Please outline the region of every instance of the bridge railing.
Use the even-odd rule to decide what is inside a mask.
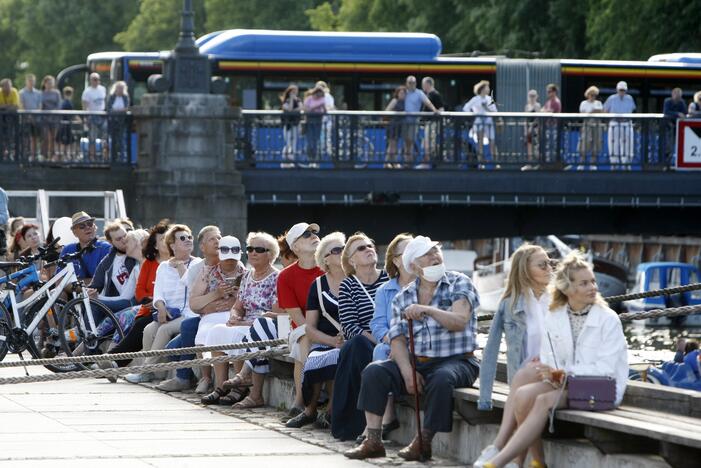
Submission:
[[[674,165],[674,123],[659,114],[586,114],[512,113],[491,113],[482,115],[448,112],[442,114],[382,112],[330,112],[324,116],[276,111],[247,111],[231,123],[232,140],[237,166],[244,168],[318,168],[425,169],[436,167],[472,170],[510,169],[515,170],[544,169],[557,170],[665,170]]]
[[[135,137],[132,131],[132,114],[122,112],[43,111],[0,111],[0,164],[75,166],[106,166],[131,164],[135,162],[134,156]]]

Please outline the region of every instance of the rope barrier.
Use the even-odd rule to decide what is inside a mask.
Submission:
[[[643,292],[614,296],[610,296],[604,299],[609,303],[615,303],[644,298],[666,295],[671,295],[690,291],[701,290],[701,283],[695,283],[682,286],[668,288]]]
[[[69,357],[34,359],[26,361],[16,361],[0,362],[0,368],[52,365],[57,365],[104,362],[107,361],[130,360],[147,357],[162,357],[216,351],[226,351],[230,350],[269,347],[284,345],[288,343],[288,339],[275,339],[241,343],[233,343],[218,345],[153,350],[125,353],[106,354],[94,355],[85,355]]]
[[[243,361],[255,358],[268,357],[274,357],[288,354],[288,350],[284,348],[245,353],[237,356],[229,356],[229,355],[183,361],[178,361],[137,366],[108,369],[99,369],[60,373],[43,374],[32,376],[6,377],[0,379],[0,385],[26,383],[44,382],[96,377],[99,378],[116,377],[132,373],[139,373],[195,367],[223,362]]]
[[[701,313],[701,305],[696,305],[694,306],[685,306],[676,308],[660,309],[650,310],[650,311],[626,313],[619,314],[619,319],[622,321],[635,320],[639,320],[651,318],[672,317],[697,314]]]

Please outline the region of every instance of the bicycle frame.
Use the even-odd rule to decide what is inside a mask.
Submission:
[[[59,272],[45,284],[26,299],[18,303],[16,297],[14,290],[9,290],[6,300],[9,299],[15,327],[21,328],[20,312],[37,302],[45,295],[48,299],[29,325],[25,329],[26,333],[31,335],[41,321],[68,285],[77,282],[77,278],[74,267],[72,262],[68,262],[65,268]],[[16,289],[20,290],[30,285],[39,281],[39,276],[35,265],[30,265],[29,267],[14,273],[9,276],[9,280],[18,278],[22,278],[18,284]],[[91,332],[96,332],[96,326],[92,313],[87,313]],[[82,293],[83,304],[86,308],[86,310],[90,310],[88,295]],[[50,290],[52,286],[57,286],[52,290]]]

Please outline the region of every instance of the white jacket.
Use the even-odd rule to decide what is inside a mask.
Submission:
[[[628,366],[627,345],[620,320],[614,311],[596,303],[590,310],[575,347],[573,347],[572,333],[566,305],[546,314],[543,321],[544,325],[540,356],[541,362],[555,368],[565,369],[568,374],[595,376],[610,376],[616,380],[616,405],[620,405],[626,388],[629,370]],[[553,356],[548,338],[549,334],[557,358]]]

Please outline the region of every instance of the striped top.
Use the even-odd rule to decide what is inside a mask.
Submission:
[[[340,284],[339,293],[339,313],[340,321],[343,333],[346,340],[350,339],[366,331],[370,332],[370,322],[373,316],[375,307],[374,302],[375,295],[378,288],[390,279],[385,271],[381,271],[380,275],[376,281],[370,285],[363,285],[353,276],[348,277]]]

